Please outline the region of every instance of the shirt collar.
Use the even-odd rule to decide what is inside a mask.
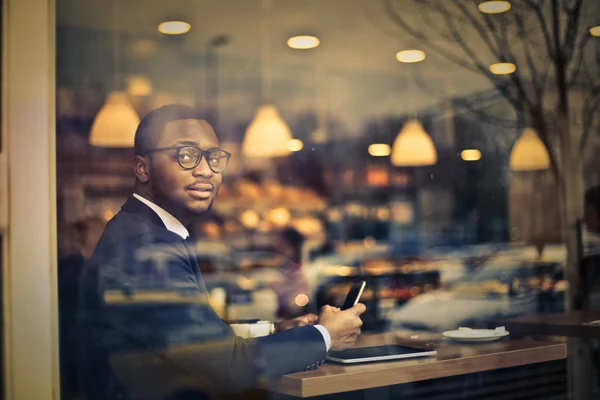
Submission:
[[[168,212],[162,208],[151,201],[139,195],[134,193],[133,196],[153,210],[159,217],[167,229],[185,239],[189,237],[189,233],[185,226],[177,219]]]

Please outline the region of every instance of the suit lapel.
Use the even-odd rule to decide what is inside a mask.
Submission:
[[[153,224],[166,230],[168,230],[158,215],[149,207],[131,195],[121,209],[126,212],[136,214],[141,216]],[[175,233],[169,231],[172,235],[182,241],[195,275],[199,287],[203,292],[207,293],[207,290],[202,278],[195,251],[195,244],[189,235],[187,239],[181,239],[181,237]]]

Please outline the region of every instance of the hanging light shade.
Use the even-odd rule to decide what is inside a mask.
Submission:
[[[391,158],[392,164],[396,166],[423,166],[432,165],[437,162],[437,153],[433,141],[425,131],[420,122],[416,120],[408,120],[396,138],[393,144]]]
[[[245,134],[244,140],[242,146],[242,152],[245,157],[268,158],[289,155],[288,144],[292,138],[291,131],[285,122],[274,105],[262,105],[257,111]]]
[[[94,146],[105,147],[133,147],[135,134],[137,128],[140,122],[139,116],[128,100],[125,92],[117,91],[113,91],[108,96],[106,102],[102,107],[96,117],[92,125],[90,139],[90,144]]]
[[[550,167],[550,161],[548,152],[546,147],[532,128],[525,128],[520,137],[515,143],[511,152],[509,163],[511,170],[516,171],[528,171],[543,170]]]

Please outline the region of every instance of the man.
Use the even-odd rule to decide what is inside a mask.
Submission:
[[[600,186],[595,186],[586,190],[584,197],[584,219],[585,229],[583,233],[583,258],[580,266],[583,289],[583,298],[576,303],[576,308],[595,309],[600,309]]]
[[[168,105],[153,111],[142,120],[136,132],[134,170],[136,178],[134,194],[108,224],[92,256],[82,280],[82,307],[80,315],[81,365],[86,399],[110,399],[126,396],[130,398],[162,399],[176,391],[201,388],[204,393],[240,392],[258,385],[261,380],[275,378],[284,374],[315,368],[322,364],[329,349],[340,350],[352,345],[360,333],[360,316],[366,308],[361,304],[342,312],[326,305],[318,316],[304,316],[280,325],[277,334],[253,340],[239,339],[209,306],[206,289],[185,228],[194,219],[209,211],[219,191],[230,154],[219,148],[218,138],[208,123],[197,118],[193,109],[180,105]]]

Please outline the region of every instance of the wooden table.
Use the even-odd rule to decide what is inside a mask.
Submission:
[[[594,398],[595,384],[598,372],[594,362],[595,354],[589,339],[600,339],[600,325],[588,325],[593,321],[600,320],[600,311],[570,311],[561,313],[530,315],[500,321],[512,334],[539,336],[566,336],[568,349],[568,370],[570,398],[579,399]]]
[[[546,336],[562,336],[582,338],[600,338],[600,324],[596,325],[589,325],[588,323],[593,321],[600,320],[600,311],[572,311],[563,313],[544,314],[530,315],[499,321],[509,331],[514,334],[522,334]]]
[[[376,335],[363,335],[357,346],[370,346],[396,343],[424,348],[437,348],[437,356],[390,362],[370,363],[350,366],[328,363],[316,370],[286,375],[271,389],[276,392],[299,397],[307,397],[374,388],[453,376],[558,360],[566,359],[566,345],[561,343],[513,340],[508,339],[484,344],[458,344],[441,341],[438,335],[420,335],[401,333],[389,333]]]

